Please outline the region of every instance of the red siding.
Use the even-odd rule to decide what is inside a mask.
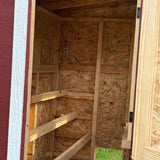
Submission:
[[[14,0],[1,0],[0,3],[0,160],[6,160],[7,158],[7,152],[8,132],[9,113],[10,97],[10,93],[11,79],[11,75],[12,55],[12,51],[13,37],[13,33],[14,13]]]

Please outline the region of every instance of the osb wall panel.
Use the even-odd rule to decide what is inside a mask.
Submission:
[[[125,124],[125,118],[126,112],[128,109],[127,101],[128,97],[127,93],[128,81],[128,76],[126,75],[113,75],[101,74],[100,89],[100,95],[98,113],[97,137],[97,146],[105,148],[116,149],[121,149],[121,145],[122,137],[124,129],[123,127]]]
[[[152,144],[151,142],[152,147],[154,147],[156,149],[160,150],[160,55],[158,55],[157,71],[156,79],[155,92],[155,98],[154,103],[153,116],[152,131]]]
[[[129,107],[129,96],[127,91],[129,86],[128,85],[128,73],[124,74],[101,74],[100,83],[100,95],[98,113],[97,137],[97,146],[106,148],[117,149],[121,149],[121,144],[124,128],[126,117],[126,113]],[[129,62],[130,58],[131,45],[132,37],[132,23],[105,23],[104,26],[103,42],[102,53],[102,64],[107,65],[116,66],[120,66],[124,67],[129,68]]]
[[[117,149],[121,149],[121,142],[124,129],[126,110],[128,110],[128,104],[129,98],[127,90],[128,90],[128,78],[130,54],[131,49],[132,31],[132,23],[113,23],[105,23],[104,28],[102,60],[102,65],[119,66],[128,68],[128,72],[125,74],[101,74],[100,89],[100,99],[98,111],[97,146],[107,148]],[[98,28],[98,23],[84,22],[63,22],[62,24],[60,40],[60,55],[59,64],[73,64],[94,65],[96,64]],[[94,93],[95,77],[95,73],[91,72],[86,72],[70,71],[60,71],[59,78],[59,88],[64,89],[71,89],[74,91],[81,92]],[[71,142],[75,138],[79,138],[85,133],[91,130],[91,120],[82,120],[78,119],[61,128],[56,131],[56,138],[55,142],[57,147],[55,149],[56,152],[63,150],[63,147],[67,149],[66,144],[62,146],[59,141],[65,138],[63,143],[61,144]],[[92,114],[93,110],[93,101],[79,100],[63,98],[59,98],[58,101],[57,112],[57,116],[67,113],[74,110],[79,109],[82,114]],[[63,48],[68,48],[68,56],[63,53]],[[75,129],[78,132],[74,132]],[[89,155],[89,151],[87,154]]]
[[[93,72],[85,72],[69,71],[61,71],[59,75],[60,75],[59,78],[59,88],[62,89],[72,89],[72,91],[83,92],[90,93],[94,93],[94,89],[95,73]]]
[[[95,65],[96,61],[98,34],[98,23],[83,22],[63,22],[61,25],[60,43],[59,64],[76,64],[91,65]],[[93,100],[83,100],[64,98],[59,98],[57,104],[56,116],[60,116],[62,114],[66,114],[70,112],[78,109],[80,112],[82,117],[85,117],[85,119],[81,118],[80,120],[79,118],[56,130],[55,148],[55,152],[61,152],[66,149],[77,140],[85,135],[86,133],[91,132],[92,122],[93,104]],[[94,93],[95,76],[95,72],[89,72],[67,71],[60,71],[59,76],[59,89],[72,89],[72,91],[79,92],[90,93]],[[88,146],[84,148],[78,153],[75,155],[90,155],[90,143]],[[68,48],[68,55],[65,55],[63,51],[65,47]],[[86,119],[86,115],[91,117],[88,119]],[[78,154],[82,152],[84,154]]]
[[[103,42],[102,53],[102,64],[107,65],[112,65],[128,67],[129,65],[131,43],[132,33],[132,23],[115,23],[109,22],[111,23],[105,23],[104,26]]]
[[[38,9],[36,11],[35,36],[34,49],[33,67],[35,65],[50,65],[55,64],[55,55],[54,55],[56,51],[56,41],[55,37],[57,37],[57,29],[59,25],[58,21],[53,20],[52,16],[50,16],[46,14],[42,11]],[[56,88],[55,79],[56,75],[54,74],[46,74],[36,73],[38,74],[33,74],[32,83],[32,94],[45,92],[54,90]],[[35,141],[35,149],[33,155],[35,160],[42,160],[49,159],[48,156],[53,150],[53,132],[52,132],[40,138]],[[52,100],[50,101],[43,102],[37,104],[37,111],[35,115],[32,116],[36,116],[34,122],[37,125],[34,127],[37,127],[53,119],[54,119],[55,109],[54,101]]]
[[[97,23],[87,23],[76,22],[78,23],[70,22],[64,22],[60,25],[62,26],[61,30],[60,43],[60,64],[95,64],[96,62],[97,45],[98,25]],[[65,48],[68,48],[68,55],[65,56],[63,53],[63,49]]]

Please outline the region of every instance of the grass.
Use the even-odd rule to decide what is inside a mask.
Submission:
[[[96,160],[123,160],[123,151],[115,150],[108,149],[102,148],[96,148]]]

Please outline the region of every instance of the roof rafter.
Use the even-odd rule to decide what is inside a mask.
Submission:
[[[70,8],[83,7],[91,6],[100,5],[105,5],[109,3],[116,2],[120,2],[120,0],[77,0],[79,1],[75,0],[60,0],[62,1],[56,0],[41,0],[39,1],[39,5],[40,5],[45,8],[49,10],[53,10],[51,11],[55,10],[66,9]],[[121,0],[121,2],[137,2],[134,0]]]

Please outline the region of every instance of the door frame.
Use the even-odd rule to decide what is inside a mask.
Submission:
[[[159,0],[144,0],[142,4],[143,9],[142,11],[140,35],[139,48],[138,66],[137,75],[137,81],[135,101],[134,123],[132,147],[132,159],[137,160],[148,160],[148,155],[150,158],[154,156],[154,160],[156,156],[160,157],[159,153],[150,149],[151,143],[151,130],[152,124],[153,108],[154,92],[155,86],[155,82],[157,62],[158,44],[159,32],[160,10],[160,4]]]

